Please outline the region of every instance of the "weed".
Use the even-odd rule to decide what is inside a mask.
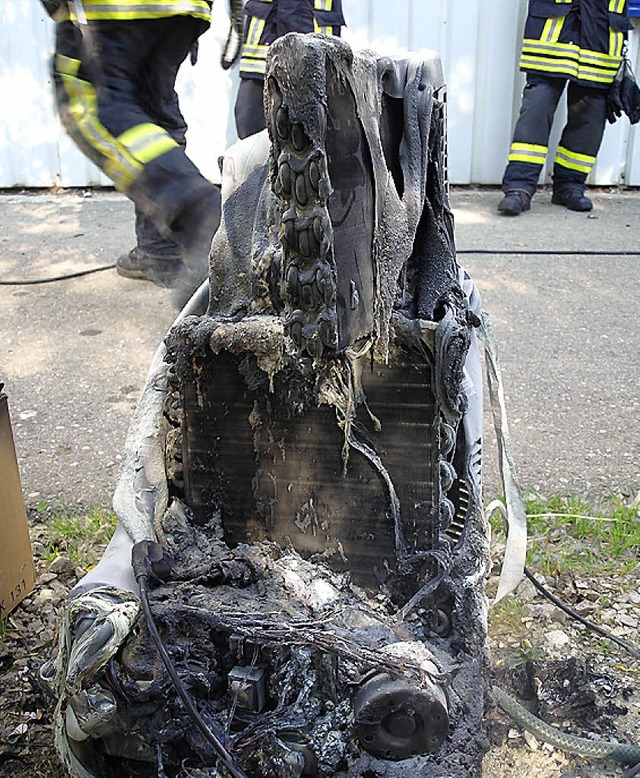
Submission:
[[[524,603],[516,597],[512,596],[506,596],[491,610],[491,618],[492,626],[509,633],[513,635],[523,630]]]
[[[542,498],[538,493],[529,493],[525,500],[529,540],[527,564],[534,565],[546,575],[556,575],[570,568],[583,573],[597,570],[599,574],[617,572],[630,573],[640,562],[640,521],[637,507],[628,505],[622,500],[614,495],[598,503],[592,503],[578,496]],[[494,514],[490,520],[495,535],[503,533],[501,516]]]
[[[73,513],[64,507],[53,507],[41,502],[37,510],[47,530],[47,538],[44,559],[49,563],[62,554],[68,556],[74,566],[86,568],[97,561],[96,556],[101,553],[115,530],[117,522],[115,514],[103,506],[98,506],[82,513]]]
[[[517,649],[506,658],[506,665],[511,669],[517,669],[523,667],[528,663],[538,661],[544,658],[544,652],[541,647],[532,645],[529,640],[523,639]]]

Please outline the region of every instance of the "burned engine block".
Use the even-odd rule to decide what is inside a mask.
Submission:
[[[480,492],[482,394],[475,331],[480,311],[475,286],[456,263],[446,177],[446,92],[437,55],[413,61],[354,52],[338,38],[290,34],[271,45],[265,82],[266,132],[238,143],[223,162],[223,219],[211,250],[208,309],[204,315],[183,317],[170,331],[161,363],[156,364],[132,429],[116,497],[120,526],[106,559],[75,592],[74,619],[90,592],[135,600],[138,592],[130,569],[113,574],[115,551],[145,540],[161,544],[164,564],[152,568],[149,603],[162,643],[201,716],[223,745],[230,762],[221,761],[175,691],[144,618],[129,617],[124,634],[82,680],[68,683],[75,621],[69,616],[60,660],[59,748],[73,773],[92,775],[394,776],[411,775],[454,778],[478,777],[485,745],[483,733],[486,608],[483,588],[489,565],[488,538]],[[100,724],[86,695],[97,688],[110,691]]]

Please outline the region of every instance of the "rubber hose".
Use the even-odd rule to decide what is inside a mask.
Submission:
[[[544,722],[513,699],[498,687],[494,686],[491,691],[495,701],[514,721],[540,740],[566,752],[590,757],[615,760],[625,764],[635,765],[640,763],[640,746],[629,745],[612,742],[591,740],[565,733]]]

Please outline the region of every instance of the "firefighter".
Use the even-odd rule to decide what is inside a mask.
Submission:
[[[63,125],[80,149],[135,203],[137,248],[117,260],[117,272],[127,277],[148,279],[164,287],[183,288],[177,299],[185,299],[206,276],[210,241],[220,221],[220,197],[218,189],[205,178],[185,154],[186,125],[179,108],[174,85],[178,69],[209,25],[212,0],[42,0],[56,24],[53,70],[57,108]]]
[[[263,90],[266,59],[268,48],[273,41],[289,32],[320,32],[339,36],[345,23],[342,11],[342,0],[247,0],[245,7],[245,17],[244,38],[239,69],[241,79],[235,106],[235,118],[238,137],[243,138],[260,131],[266,127],[263,107]]]
[[[504,197],[498,205],[498,212],[514,217],[529,209],[548,150],[549,135],[557,105],[566,84],[568,115],[554,161],[552,179],[552,202],[574,211],[590,211],[593,203],[584,194],[586,180],[595,162],[604,132],[607,110],[607,94],[620,65],[627,31],[631,28],[627,12],[627,0],[529,0],[520,65],[526,76],[522,102],[502,183]]]

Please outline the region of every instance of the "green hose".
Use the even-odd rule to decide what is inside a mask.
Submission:
[[[635,765],[640,763],[640,746],[629,745],[611,742],[592,740],[568,734],[557,729],[544,722],[513,699],[498,687],[494,686],[491,691],[496,704],[506,712],[514,721],[539,739],[565,752],[596,758],[615,760],[625,764]]]

